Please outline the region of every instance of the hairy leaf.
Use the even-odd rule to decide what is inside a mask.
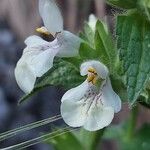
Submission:
[[[114,6],[126,9],[132,9],[136,7],[136,4],[137,0],[107,0],[108,3]]]
[[[85,42],[89,44],[90,47],[94,48],[94,37],[95,33],[94,32],[88,24],[86,21],[84,24],[83,32],[80,33],[80,38],[82,38]]]
[[[98,51],[97,51],[89,46],[87,43],[81,43],[79,51],[81,58],[85,60],[92,59],[98,59],[99,58]]]
[[[99,54],[100,61],[107,65],[110,69],[112,69],[114,64],[116,60],[117,55],[116,50],[114,46],[114,44],[112,40],[112,38],[109,32],[108,31],[107,26],[102,22],[101,21],[97,21],[96,27],[95,40],[95,47],[97,52],[98,50],[98,56]]]
[[[145,87],[149,77],[150,71],[150,43],[149,45],[150,37],[150,23],[142,18],[137,14],[133,14],[129,16],[118,16],[117,19],[117,28],[116,32],[117,38],[117,45],[120,52],[120,59],[123,63],[124,73],[125,71],[127,81],[126,83],[127,87],[128,99],[130,104],[133,105],[136,101]]]
[[[138,10],[140,13],[141,14],[145,17],[146,17],[147,20],[150,21],[150,1],[148,0],[138,0],[137,5]]]

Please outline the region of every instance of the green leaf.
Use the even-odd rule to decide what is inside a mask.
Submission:
[[[124,80],[120,77],[118,78],[116,74],[116,76],[112,75],[110,75],[111,83],[114,91],[118,94],[122,101],[122,102],[126,102],[127,98],[127,91],[125,86],[122,80]]]
[[[69,64],[73,65],[76,69],[77,70],[79,70],[80,66],[83,61],[80,56],[76,56],[78,57],[74,57],[62,58],[63,61],[67,62],[67,64]]]
[[[99,54],[98,54],[100,58],[100,61],[107,65],[110,69],[112,69],[115,63],[117,55],[116,50],[114,46],[114,44],[112,40],[112,38],[106,26],[103,22],[99,21],[97,21],[96,27],[95,40],[95,44],[96,52],[97,50]]]
[[[138,100],[139,103],[147,108],[149,108],[150,110],[150,90],[149,89],[145,89],[141,94]]]
[[[57,59],[59,60],[55,60],[53,68],[48,71],[45,75],[38,79],[37,83],[36,83],[35,87],[39,88],[40,87],[47,86],[51,85],[60,86],[60,85],[67,89],[69,89],[76,86],[80,84],[84,79],[85,78],[81,77],[79,70],[79,67],[78,69],[70,63],[67,62],[62,60],[63,59]]]
[[[150,1],[148,0],[138,0],[137,4],[137,8],[139,9],[137,9],[141,15],[142,14],[145,18],[146,16],[146,19],[150,21]]]
[[[48,143],[53,145],[55,149],[56,150],[83,150],[84,148],[78,139],[75,137],[73,133],[69,132],[68,133],[60,135],[61,136],[58,136],[55,138],[49,140]]]
[[[95,59],[99,58],[98,51],[97,51],[89,46],[87,43],[81,43],[79,51],[79,53],[82,59],[86,60],[91,59]]]
[[[62,86],[67,89],[73,88],[73,87],[77,86],[83,82],[84,79],[85,78],[80,75],[79,68],[77,71],[77,68],[75,66],[68,62],[61,59],[56,59],[54,63],[53,68],[51,69],[45,74],[40,78],[38,79],[32,92],[22,97],[20,101],[19,100],[19,104],[23,102],[27,99],[33,95],[41,89],[43,89],[45,87],[53,85],[58,86]]]
[[[84,24],[83,33],[80,34],[80,37],[84,39],[93,49],[94,47],[94,35],[95,33],[94,32],[88,24],[86,21]]]
[[[88,24],[85,24],[84,31],[83,33],[80,33],[80,35],[85,41],[85,43],[83,43],[80,45],[80,49],[79,51],[82,61],[92,59],[96,59],[100,61],[106,65],[110,70],[111,74],[112,73],[114,66],[114,65],[116,62],[117,55],[116,50],[114,44],[112,40],[111,34],[109,33],[107,25],[105,23],[98,20],[96,24],[96,29],[95,34],[93,31],[89,26]],[[94,42],[93,40],[94,38]]]
[[[116,32],[117,38],[117,45],[120,52],[120,59],[123,63],[123,66],[126,77],[127,83],[126,81],[127,88],[128,98],[130,105],[133,105],[136,101],[145,87],[149,77],[150,71],[150,43],[149,45],[150,37],[150,26],[149,22],[141,18],[139,14],[133,14],[129,16],[118,16],[117,19],[117,28]]]
[[[107,0],[108,4],[110,4],[117,7],[125,9],[132,9],[136,7],[136,4],[137,0]]]

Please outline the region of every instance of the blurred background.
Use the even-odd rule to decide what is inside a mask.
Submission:
[[[24,42],[25,38],[31,35],[36,34],[35,29],[41,26],[42,21],[39,15],[38,8],[38,0],[0,0],[0,133],[23,125],[29,123],[50,117],[59,114],[60,99],[64,92],[63,88],[58,88],[50,87],[45,89],[32,98],[33,99],[18,107],[17,103],[20,97],[23,96],[23,92],[19,88],[15,80],[14,73],[14,69],[16,64],[18,60],[21,56],[23,48],[25,47]],[[113,29],[114,15],[118,10],[106,5],[104,0],[58,0],[58,5],[62,12],[64,19],[64,28],[74,33],[81,31],[85,20],[89,20],[88,19],[89,14],[93,13],[99,18],[104,20],[108,22],[112,30]],[[39,128],[18,136],[9,140],[0,143],[0,148],[21,142],[33,138],[37,136],[39,132],[49,131],[50,127],[49,125],[42,128]],[[37,150],[50,150],[53,148],[45,144],[39,144],[28,149]],[[115,144],[111,142],[104,141],[104,145],[102,149],[106,150],[110,149],[113,150],[117,149]],[[121,114],[116,117],[116,123],[122,115],[127,114],[128,110],[124,107]],[[57,121],[55,125],[59,125],[62,124],[62,121]],[[144,115],[148,115],[148,112],[143,112]]]

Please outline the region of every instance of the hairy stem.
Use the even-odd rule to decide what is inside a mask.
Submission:
[[[138,110],[138,106],[134,106],[136,107],[133,107],[131,111],[131,115],[129,119],[128,127],[127,132],[127,138],[128,140],[132,138],[134,136],[136,125]]]

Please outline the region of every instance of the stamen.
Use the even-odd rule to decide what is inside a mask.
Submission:
[[[43,26],[44,27],[38,28],[37,27],[36,31],[42,34],[46,35],[50,35],[50,33],[47,29],[47,28]]]
[[[97,81],[97,77],[94,77],[93,81],[92,79],[92,84],[95,85]]]
[[[96,70],[95,69],[91,67],[91,68],[88,69],[88,72],[92,73],[97,74]]]
[[[95,76],[96,75],[92,74],[88,76],[88,79],[87,77],[88,82],[92,82],[94,80]]]
[[[89,75],[88,73],[87,81],[92,83],[94,86],[96,84],[97,78],[97,73],[95,69],[91,67],[88,69]]]

